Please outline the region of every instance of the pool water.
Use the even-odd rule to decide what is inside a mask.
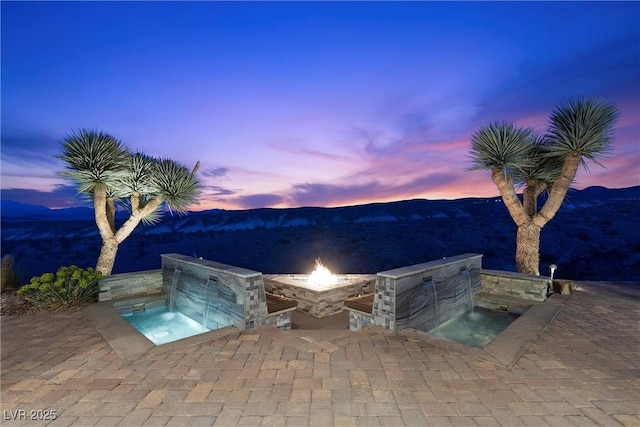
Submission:
[[[164,344],[210,331],[210,330],[199,323],[177,311],[170,312],[168,308],[163,306],[149,309],[142,312],[122,315],[127,321],[156,345]]]
[[[458,316],[448,321],[429,331],[430,334],[472,346],[482,348],[511,324],[518,316],[514,314],[507,313],[476,307],[473,312],[468,312]]]

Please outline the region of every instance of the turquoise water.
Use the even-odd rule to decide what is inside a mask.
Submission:
[[[448,321],[429,331],[430,334],[472,346],[482,348],[505,329],[518,317],[517,315],[476,307],[473,312],[467,312]]]
[[[210,330],[197,322],[177,311],[172,312],[166,307],[156,307],[145,311],[126,315],[122,315],[127,321],[156,345],[164,344],[210,331]]]

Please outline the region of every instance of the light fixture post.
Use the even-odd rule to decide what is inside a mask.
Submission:
[[[555,272],[557,269],[557,265],[553,264],[549,265],[550,271],[550,277],[547,283],[547,295],[549,295],[553,293],[553,279]]]

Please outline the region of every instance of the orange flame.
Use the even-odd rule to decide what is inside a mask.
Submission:
[[[315,259],[316,264],[315,268],[308,278],[308,283],[318,286],[321,285],[332,285],[337,283],[338,279],[335,275],[331,273],[329,269],[322,264],[320,258]]]

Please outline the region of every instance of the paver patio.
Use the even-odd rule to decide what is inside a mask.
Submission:
[[[132,426],[426,426],[640,426],[640,283],[577,282],[577,291],[564,298],[560,312],[512,366],[503,366],[487,352],[435,339],[418,332],[392,332],[373,327],[358,331],[283,331],[270,327],[233,333],[224,337],[188,346],[157,347],[130,362],[124,362],[86,318],[82,310],[1,318],[1,383],[2,425],[101,426],[113,425]],[[33,420],[48,415],[56,420]]]

